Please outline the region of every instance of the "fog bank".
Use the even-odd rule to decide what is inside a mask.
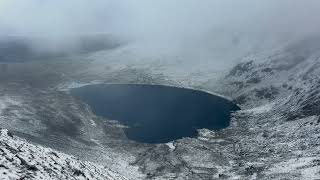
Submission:
[[[229,0],[139,0],[135,1],[131,0],[57,0],[53,1],[45,0],[0,0],[0,36],[17,35],[31,37],[28,39],[40,39],[32,37],[45,37],[45,41],[35,42],[40,47],[70,47],[77,43],[78,35],[97,33],[107,33],[143,44],[164,46],[168,48],[184,48],[188,46],[198,47],[200,45],[204,47],[220,44],[227,46],[231,43],[235,44],[245,41],[245,46],[254,43],[250,39],[261,41],[272,39],[289,39],[320,32],[319,13],[320,1],[314,0],[303,1],[299,0],[243,0],[239,1]]]

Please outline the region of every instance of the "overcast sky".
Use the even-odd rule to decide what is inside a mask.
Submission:
[[[106,32],[124,36],[139,40],[157,39],[162,40],[171,39],[179,40],[188,37],[198,36],[214,29],[226,29],[231,32],[242,32],[246,33],[257,32],[271,34],[281,33],[296,34],[305,34],[313,32],[319,32],[320,28],[319,15],[320,1],[316,0],[0,0],[0,34],[5,35],[12,34],[35,35],[53,36],[57,39],[66,35],[74,35],[80,33]]]

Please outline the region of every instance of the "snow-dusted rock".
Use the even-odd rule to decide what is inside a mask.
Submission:
[[[54,179],[58,180],[67,179],[73,179],[86,180],[90,179],[95,180],[103,180],[112,179],[116,180],[127,179],[105,167],[90,162],[82,161],[72,156],[47,148],[31,144],[24,140],[11,135],[12,134],[3,128],[0,132],[0,180],[27,179]]]

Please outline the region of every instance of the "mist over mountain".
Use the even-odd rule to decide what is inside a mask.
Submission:
[[[142,44],[150,48],[150,43],[154,49],[167,48],[181,50],[193,45],[194,51],[213,45],[218,46],[229,41],[228,37],[234,37],[233,42],[250,41],[241,46],[249,46],[257,42],[250,42],[259,38],[262,44],[269,39],[284,41],[318,32],[320,28],[318,21],[318,10],[320,3],[315,0],[302,1],[296,0],[286,0],[256,1],[252,0],[236,1],[204,0],[200,2],[193,0],[178,0],[174,1],[166,0],[159,1],[155,0],[150,1],[146,0],[133,1],[127,0],[103,0],[81,1],[74,0],[66,1],[61,0],[49,1],[32,0],[28,1],[10,0],[1,0],[0,5],[0,36],[14,35],[27,36],[39,48],[64,48],[76,46],[78,37],[84,34],[103,33],[112,34]],[[225,40],[221,42],[221,33],[226,34]],[[45,41],[38,41],[39,37],[45,37]],[[200,44],[200,48],[195,48]]]
[[[319,16],[320,1],[314,0],[128,0],[0,0],[0,179],[126,179],[130,180],[149,179],[181,179],[192,180],[249,179],[269,180],[273,179],[318,180],[320,176],[320,30]]]

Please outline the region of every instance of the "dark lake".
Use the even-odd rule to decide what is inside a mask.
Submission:
[[[124,131],[129,139],[145,143],[164,143],[184,137],[193,137],[197,135],[197,129],[204,128],[217,130],[229,126],[231,112],[239,110],[239,107],[224,98],[200,91],[188,89],[156,85],[111,84],[91,85],[73,89],[71,90],[71,94],[91,106],[94,113],[99,116],[118,121],[130,127]]]

